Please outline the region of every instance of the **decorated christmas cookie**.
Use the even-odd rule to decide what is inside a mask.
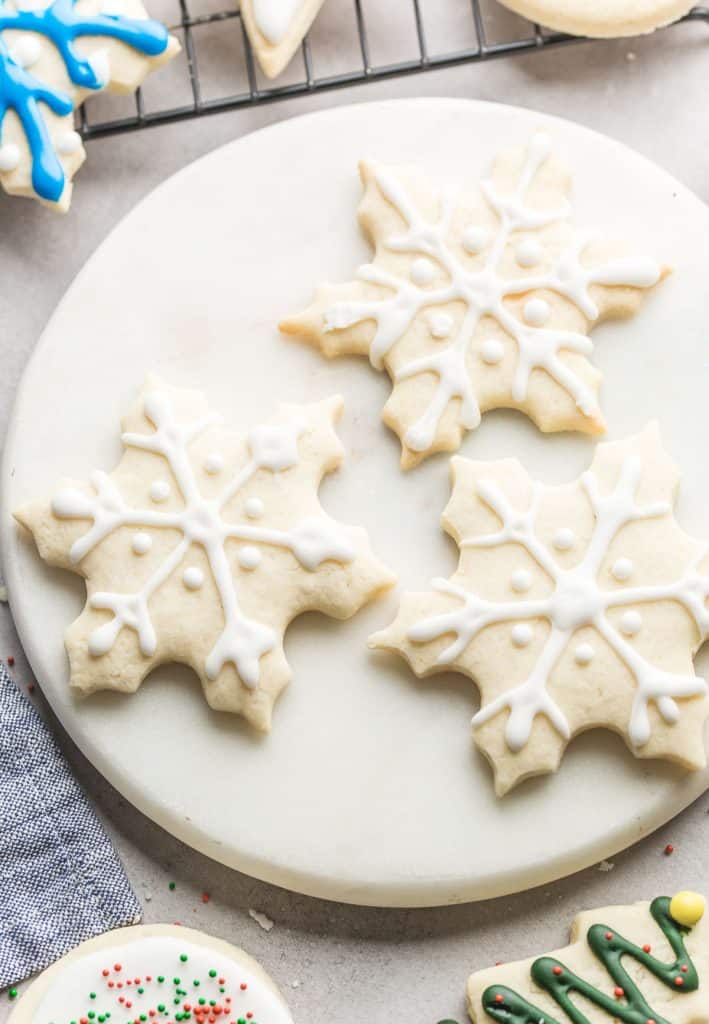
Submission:
[[[402,466],[409,469],[434,451],[457,449],[464,431],[476,428],[485,409],[508,406],[524,411],[545,431],[575,430],[598,434],[606,428],[597,402],[600,374],[587,359],[592,351],[588,330],[605,317],[626,316],[638,309],[644,290],[658,283],[664,271],[650,258],[629,254],[623,245],[602,240],[595,231],[576,231],[570,220],[568,171],[552,153],[551,139],[540,131],[525,148],[503,152],[481,189],[437,190],[420,170],[363,163],[360,168],[365,191],[358,216],[376,251],[373,262],[360,268],[356,281],[342,285],[322,285],[308,311],[283,321],[281,330],[317,345],[325,355],[366,354],[375,368],[388,370],[394,389],[384,411],[384,420],[402,439]]]
[[[69,207],[72,189],[71,180],[86,156],[79,134],[74,130],[73,111],[90,95],[104,89],[121,93],[133,92],[150,72],[179,52],[179,45],[161,24],[149,19],[140,0],[15,0],[0,0],[0,183],[8,193],[33,197],[64,212]]]
[[[699,894],[683,893],[671,900],[661,896],[652,902],[581,912],[573,922],[570,946],[536,959],[502,965],[472,974],[467,989],[469,1011],[474,1024],[489,1024],[490,1020],[506,1024],[691,1024],[709,1024],[709,936],[704,915],[705,901]]]
[[[241,13],[253,49],[261,67],[268,78],[276,78],[288,64],[302,41],[323,4],[324,0],[241,0]]]
[[[500,0],[504,5],[535,22],[556,30],[578,35],[597,37],[611,37],[628,36],[651,32],[656,29],[680,18],[694,6],[694,0]]]
[[[234,946],[192,929],[171,925],[152,925],[123,928],[82,944],[41,975],[19,1001],[7,1024],[141,1024],[147,1020],[159,1024],[176,1024],[181,1021],[202,1024],[217,1021],[227,1024],[293,1024],[291,1014],[270,978],[255,961]]]
[[[459,565],[451,580],[434,579],[434,592],[405,594],[396,621],[370,644],[402,654],[420,677],[452,668],[472,677],[480,688],[483,706],[473,719],[475,741],[494,767],[499,796],[527,777],[555,770],[571,737],[593,726],[618,731],[636,757],[669,759],[693,771],[706,765],[703,732],[709,709],[706,683],[693,672],[692,656],[709,634],[709,546],[684,534],[672,515],[679,474],[661,446],[655,425],[627,441],[599,444],[590,470],[571,484],[552,487],[533,482],[518,461],[474,462],[457,457],[452,460],[453,490],[442,523],[461,549]]]
[[[48,500],[34,501],[15,514],[33,535],[45,561],[83,575],[87,585],[87,606],[65,634],[73,688],[85,694],[105,688],[133,693],[153,667],[172,660],[190,665],[198,675],[211,708],[243,714],[259,730],[269,730],[273,704],[291,676],[282,645],[285,630],[294,616],[311,609],[344,619],[393,583],[393,576],[373,557],[365,531],[333,521],[321,507],[316,492],[323,476],[338,466],[344,454],[333,426],[343,407],[339,397],[306,406],[283,406],[275,417],[242,436],[222,426],[199,392],[174,389],[152,377],[123,422],[125,454],[111,475],[97,470],[88,483],[63,480]]]

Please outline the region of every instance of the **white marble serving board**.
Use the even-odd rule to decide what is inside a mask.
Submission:
[[[620,850],[674,815],[707,788],[709,773],[686,776],[671,767],[633,759],[617,737],[599,732],[574,741],[557,776],[527,783],[500,802],[494,796],[489,768],[472,744],[469,720],[478,703],[474,686],[459,676],[417,681],[398,660],[366,650],[366,636],[392,619],[397,593],[344,624],[311,615],[291,626],[286,645],[294,680],[277,707],[270,737],[254,737],[240,721],[208,710],[195,678],[183,668],[163,668],[133,697],[105,694],[78,702],[69,694],[62,631],[84,603],[81,580],[45,567],[9,518],[14,505],[49,488],[58,475],[84,477],[95,467],[110,469],[119,456],[118,419],[148,370],[156,370],[175,384],[200,387],[237,426],[247,426],[270,411],[278,400],[309,400],[340,391],[348,403],[341,431],[349,457],[321,492],[333,516],[368,526],[376,548],[399,573],[401,589],[425,586],[432,575],[447,575],[455,563],[455,549],[437,525],[448,494],[447,458],[438,457],[405,476],[398,470],[398,442],[379,421],[389,382],[360,359],[327,360],[278,335],[277,318],[306,304],[317,281],[348,279],[369,251],[356,226],[359,157],[421,163],[442,179],[478,178],[500,146],[524,140],[540,124],[552,133],[574,167],[576,219],[637,240],[638,246],[676,269],[632,323],[603,325],[594,332],[596,363],[606,374],[602,398],[613,438],[634,431],[655,416],[684,475],[678,518],[689,531],[709,536],[709,477],[706,472],[709,364],[704,296],[709,265],[709,211],[674,179],[619,144],[570,123],[515,108],[453,100],[416,100],[342,108],[282,123],[216,151],[166,182],[133,211],[89,260],[49,323],[19,388],[5,450],[1,515],[5,570],[17,625],[34,671],[64,726],[100,771],[147,815],[196,848],[251,875],[301,891],[344,901],[394,906],[451,903],[511,892],[562,876]],[[465,442],[462,453],[478,458],[518,455],[534,475],[551,482],[574,478],[591,458],[591,441],[567,436],[543,436],[519,414],[494,413]]]

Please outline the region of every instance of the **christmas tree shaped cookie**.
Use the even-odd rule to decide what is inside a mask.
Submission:
[[[87,606],[65,634],[73,689],[85,694],[105,688],[133,693],[153,667],[172,660],[190,665],[200,678],[207,701],[215,709],[241,713],[259,730],[269,730],[273,704],[291,676],[282,645],[285,630],[294,616],[311,609],[345,619],[394,582],[392,576],[373,556],[364,530],[335,522],[323,511],[316,494],[323,476],[337,468],[344,454],[333,426],[343,407],[339,397],[306,406],[284,406],[274,418],[242,437],[221,425],[199,392],[174,389],[152,377],[123,422],[125,454],[112,474],[96,471],[88,484],[65,479],[47,500],[35,501],[18,510],[15,518],[32,532],[41,556],[49,563],[83,575],[87,586]]]
[[[88,96],[104,89],[124,94],[137,89],[148,74],[179,52],[178,41],[159,23],[149,19],[140,0],[0,0],[0,183],[8,193],[33,197],[61,211],[68,209],[72,192],[71,180],[86,156],[73,122],[73,112]]]
[[[133,1024],[147,1021],[164,1024],[189,1021],[193,1024],[214,1024],[216,1020],[229,1024],[293,1024],[292,1016],[272,980],[252,958],[234,946],[193,929],[173,925],[159,924],[122,928],[82,943],[37,978],[20,999],[10,1017],[9,1024]]]
[[[304,38],[325,0],[241,0],[241,13],[252,47],[262,69],[268,78],[275,78],[285,69]]]
[[[579,913],[572,926],[571,944],[566,948],[532,960],[506,964],[472,974],[467,989],[469,1011],[474,1024],[614,1024],[709,1024],[709,940],[705,917],[705,901],[701,895],[684,891],[673,898],[660,897],[651,902]]]
[[[589,330],[604,318],[628,316],[637,310],[645,290],[658,283],[664,271],[650,258],[630,254],[624,245],[601,239],[595,231],[577,231],[570,220],[569,179],[565,166],[553,155],[550,137],[539,131],[524,148],[502,152],[481,188],[437,189],[422,172],[414,168],[388,167],[365,161],[360,168],[365,193],[359,211],[360,222],[375,250],[373,262],[360,268],[355,281],[342,285],[323,284],[309,310],[283,321],[280,329],[318,346],[325,355],[366,354],[374,367],[388,371],[394,385],[383,419],[402,439],[402,467],[410,468],[435,451],[457,449],[464,431],[476,428],[484,411],[504,406],[523,410],[544,431],[576,430],[598,435],[606,428],[597,402],[601,374],[591,365]]]
[[[709,707],[706,682],[695,675],[692,656],[709,634],[709,546],[685,535],[672,515],[679,474],[662,447],[656,427],[628,440],[598,445],[590,470],[572,484],[550,487],[532,481],[517,459],[478,463],[457,457],[452,460],[453,491],[442,522],[461,550],[458,569],[450,580],[434,580],[434,592],[405,594],[395,623],[372,638],[371,645],[401,653],[419,677],[452,668],[471,677],[481,689],[482,707],[473,719],[475,741],[493,766],[500,796],[524,778],[555,770],[571,737],[594,726],[618,731],[635,756],[665,758],[694,771],[706,765],[703,734]]]

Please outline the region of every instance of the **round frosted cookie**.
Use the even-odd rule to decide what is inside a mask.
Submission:
[[[630,36],[651,32],[680,18],[692,8],[694,0],[500,0],[504,5],[519,14],[552,29],[577,35],[596,37],[609,37]]]
[[[33,983],[13,1011],[8,1024],[69,1024],[73,1022],[124,1024],[145,1021],[166,1024],[184,1020],[204,1024],[215,1018],[225,1024],[293,1024],[292,1016],[271,979],[255,961],[239,949],[223,941],[194,930],[173,925],[160,924],[122,928],[83,943],[47,970]]]

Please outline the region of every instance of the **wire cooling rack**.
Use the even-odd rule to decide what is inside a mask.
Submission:
[[[515,38],[497,38],[495,26],[491,27],[489,10],[482,7],[484,0],[459,0],[472,43],[461,49],[450,51],[431,42],[424,10],[425,0],[396,0],[403,7],[411,7],[415,53],[410,59],[379,62],[374,56],[370,40],[383,9],[377,5],[395,0],[376,0],[365,7],[366,0],[353,0],[354,59],[347,70],[332,71],[330,67],[320,74],[309,36],[302,43],[300,59],[295,55],[284,84],[262,81],[235,0],[230,0],[234,6],[201,14],[193,11],[201,0],[178,0],[179,20],[171,29],[181,38],[184,54],[181,71],[181,92],[186,101],[174,105],[175,90],[152,110],[146,102],[145,88],[134,95],[134,109],[128,115],[92,120],[84,105],[80,109],[79,129],[85,139],[120,133],[197,117],[385,79],[539,50],[579,41],[574,37],[547,31],[531,23],[515,17]],[[232,59],[241,63],[241,81],[237,89],[223,88],[214,95],[204,88],[195,38],[209,26],[220,32],[219,24],[228,22],[234,27],[237,44]],[[681,21],[709,22],[709,6],[697,6]]]

